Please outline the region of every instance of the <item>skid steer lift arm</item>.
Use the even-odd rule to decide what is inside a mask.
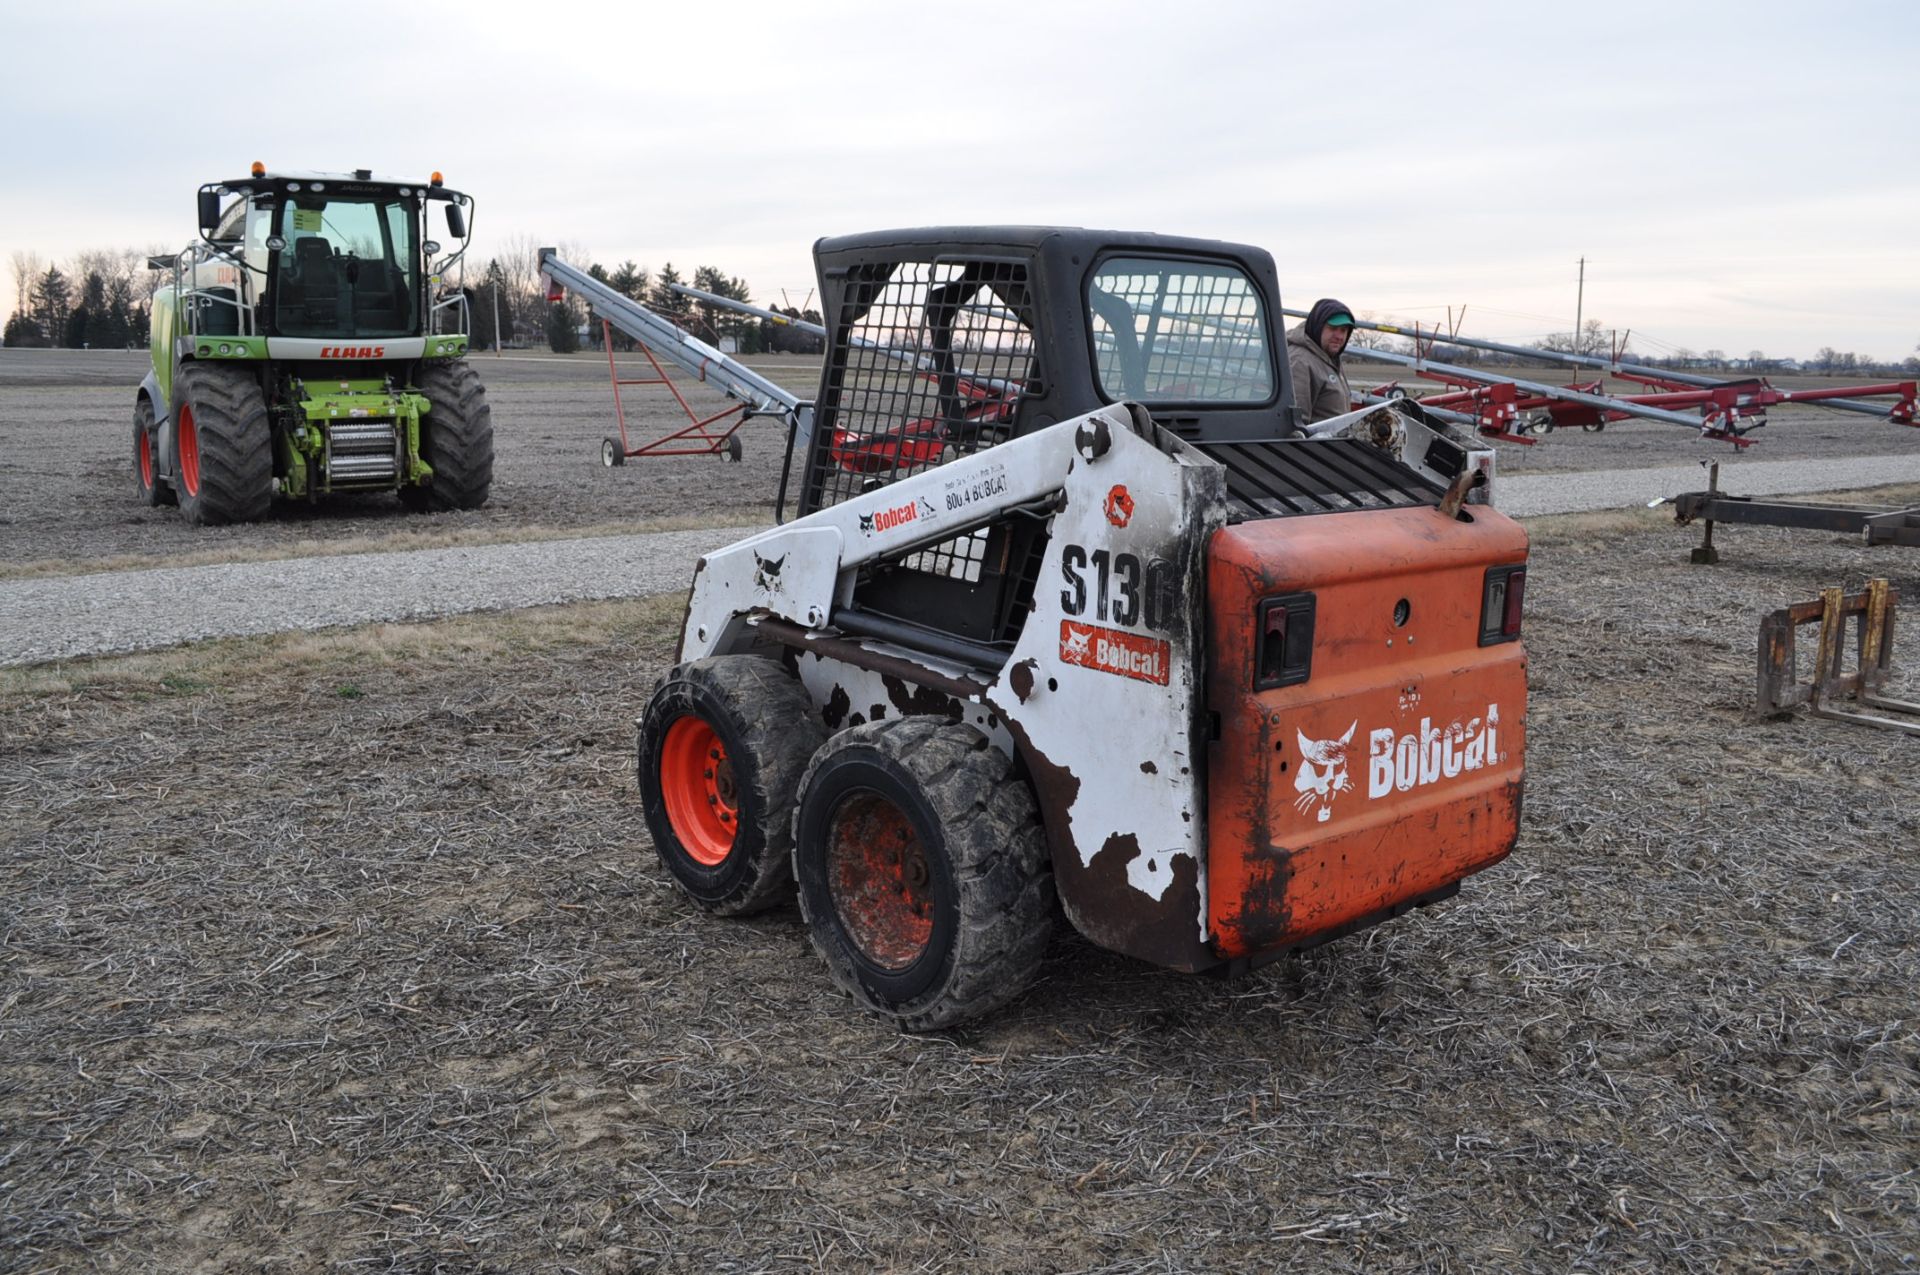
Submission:
[[[957,537],[1019,511],[1059,500],[1073,468],[1105,459],[1121,431],[1145,442],[1169,464],[1212,468],[1212,462],[1157,428],[1143,409],[1122,405],[1055,426],[827,508],[705,556],[697,567],[680,656],[682,660],[729,652],[747,640],[742,631],[751,615],[783,619],[817,632],[846,620],[855,577],[862,566]],[[998,662],[977,646],[965,659],[977,666]],[[966,649],[948,639],[950,653]]]

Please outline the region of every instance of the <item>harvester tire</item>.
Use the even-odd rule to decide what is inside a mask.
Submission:
[[[134,462],[133,471],[136,494],[149,507],[176,504],[177,499],[163,472],[154,412],[152,401],[143,394],[137,400],[134,414],[133,429]]]
[[[493,428],[490,410],[479,374],[464,360],[429,362],[420,374],[418,388],[432,406],[421,418],[420,456],[434,472],[427,485],[402,487],[400,494],[405,505],[419,512],[477,509],[487,502],[494,463]]]
[[[1056,893],[1033,791],[983,733],[970,726],[934,717],[910,717],[855,727],[832,737],[814,756],[801,782],[794,837],[799,903],[813,942],[837,984],[866,1006],[912,1031],[940,1029],[998,1008],[1018,995],[1036,975],[1052,930]]]
[[[764,910],[791,895],[792,818],[800,777],[826,732],[803,687],[775,661],[753,656],[719,656],[691,661],[668,672],[656,686],[639,724],[637,751],[638,779],[644,813],[658,855],[683,890],[701,907],[720,916],[744,915]]]
[[[272,496],[272,441],[266,402],[251,367],[191,362],[182,365],[176,378],[172,467],[174,490],[183,513],[193,524],[212,525],[258,521],[270,511]]]

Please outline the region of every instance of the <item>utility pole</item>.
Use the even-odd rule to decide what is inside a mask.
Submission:
[[[1582,344],[1583,303],[1584,285],[1584,256],[1579,261],[1579,275],[1576,308],[1576,322],[1574,330],[1573,351],[1577,353],[1583,353]]]
[[[495,352],[497,358],[501,356],[501,338],[499,321],[498,290],[498,282],[497,278],[492,281],[490,290],[492,294],[493,322],[493,334],[495,338]]]

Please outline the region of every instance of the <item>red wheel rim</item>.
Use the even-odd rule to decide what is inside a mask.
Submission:
[[[137,462],[140,481],[143,489],[150,489],[154,483],[151,440],[147,431],[144,428],[137,430]]]
[[[188,494],[197,497],[200,491],[199,461],[196,428],[192,411],[185,403],[181,405],[176,433],[176,446],[179,462],[181,482]]]
[[[835,809],[829,824],[826,859],[827,879],[844,930],[869,962],[895,972],[911,966],[927,949],[932,935],[934,904],[927,858],[911,819],[898,806],[876,793],[864,791],[848,795]]]
[[[738,799],[733,767],[719,736],[706,721],[694,715],[677,719],[667,730],[661,752],[659,775],[667,817],[681,845],[692,859],[708,868],[722,864],[733,848],[739,822]]]

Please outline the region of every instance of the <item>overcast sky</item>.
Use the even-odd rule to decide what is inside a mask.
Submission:
[[[1825,345],[1890,360],[1920,345],[1920,5],[1901,3],[1444,4],[1341,0],[1313,3],[788,3],[243,5],[221,8],[1,0],[0,263],[21,249],[58,261],[95,247],[176,248],[192,235],[196,185],[266,166],[421,176],[436,168],[478,201],[475,250],[481,259],[514,235],[577,246],[594,262],[716,266],[749,282],[758,300],[801,299],[813,284],[810,244],[822,234],[940,223],[1059,223],[1250,241],[1273,252],[1289,307],[1334,294],[1363,314],[1433,322],[1465,305],[1468,334],[1525,341],[1573,326],[1578,258],[1586,257],[1585,313],[1655,354],[1681,347],[1804,356]]]

